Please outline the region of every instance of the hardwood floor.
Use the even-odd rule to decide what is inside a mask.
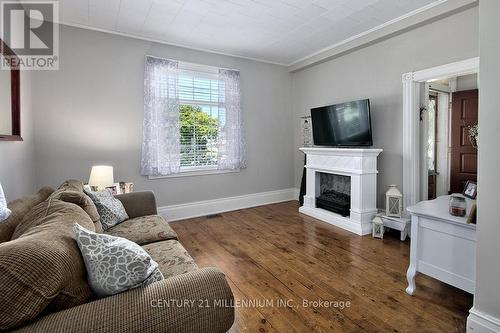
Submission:
[[[464,332],[467,314],[472,305],[472,295],[422,275],[417,276],[417,291],[413,297],[406,294],[406,271],[409,260],[409,242],[399,242],[399,233],[386,234],[383,240],[374,239],[369,236],[361,237],[304,215],[298,213],[298,202],[292,201],[171,223],[181,242],[201,267],[214,266],[225,272],[236,299],[236,320],[230,332]]]

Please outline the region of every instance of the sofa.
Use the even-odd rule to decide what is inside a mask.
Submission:
[[[116,196],[122,203],[130,219],[102,232],[96,208],[83,192],[83,183],[76,181],[67,181],[56,191],[45,187],[32,196],[16,200],[8,204],[13,213],[8,219],[0,224],[0,330],[10,330],[18,332],[225,332],[230,329],[234,320],[233,295],[224,274],[216,268],[199,268],[178,240],[177,235],[164,219],[157,214],[155,198],[153,192],[137,192]],[[126,238],[142,246],[159,265],[165,280],[103,298],[97,298],[91,291],[86,280],[85,266],[69,230],[76,223],[95,231]]]

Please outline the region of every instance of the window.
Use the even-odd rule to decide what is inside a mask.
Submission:
[[[141,168],[141,174],[156,177],[187,172],[237,170],[246,167],[245,153],[242,127],[240,97],[240,75],[238,71],[212,67],[147,56],[145,64],[144,97],[144,123]]]
[[[217,69],[210,67],[203,68],[199,66],[195,67],[180,63],[180,69],[178,79],[179,109],[180,147],[180,161],[181,171],[190,171],[204,169],[213,169],[217,167],[218,159],[218,152],[219,126],[224,127],[225,110],[223,107],[219,107],[219,103],[224,101],[224,91],[223,82],[219,81]]]

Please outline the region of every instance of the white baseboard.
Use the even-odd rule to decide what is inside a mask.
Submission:
[[[470,313],[467,319],[467,332],[472,333],[495,333],[500,332],[500,319],[478,311],[473,307],[470,311]]]
[[[294,188],[294,196],[295,200],[299,200],[300,190],[300,188]]]
[[[168,206],[158,207],[158,214],[165,218],[169,222],[220,213],[246,208],[298,199],[295,188],[288,188],[288,189],[250,194],[246,195],[223,198]]]

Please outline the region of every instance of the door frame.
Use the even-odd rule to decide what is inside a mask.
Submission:
[[[420,105],[421,107],[420,85],[425,82],[432,80],[437,80],[477,73],[479,74],[479,57],[468,59],[422,70],[404,73],[402,76],[403,90],[403,196],[403,203],[404,209],[416,204],[420,198],[420,183],[421,179],[420,162]]]

